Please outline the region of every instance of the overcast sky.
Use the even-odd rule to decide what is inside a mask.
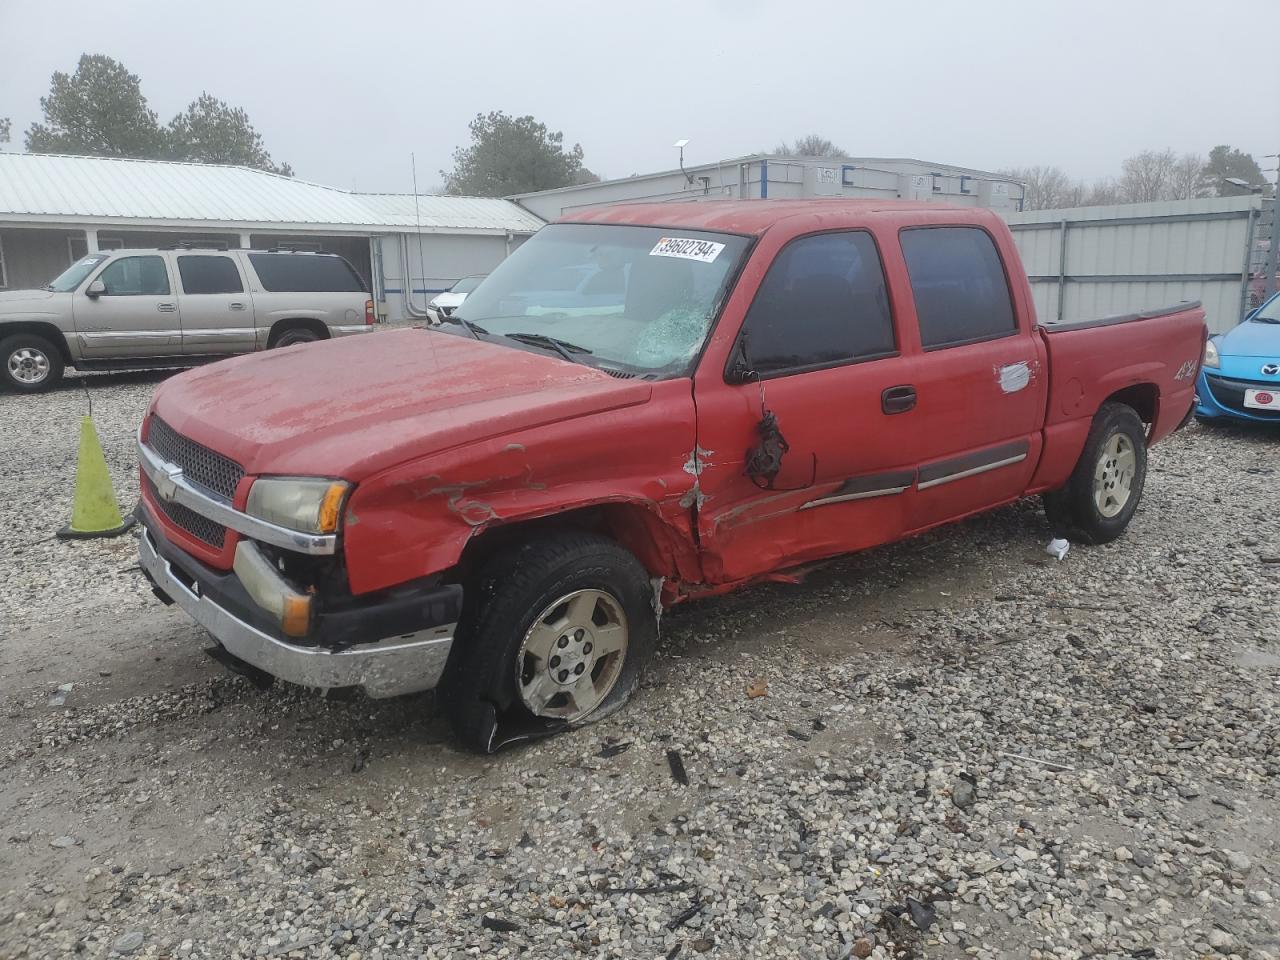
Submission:
[[[13,151],[34,120],[54,70],[72,71],[81,52],[110,54],[141,77],[144,92],[163,122],[205,90],[247,111],[275,159],[290,162],[299,177],[363,192],[410,190],[410,152],[416,153],[420,187],[435,187],[477,111],[530,114],[584,147],[587,167],[608,178],[674,167],[673,141],[688,137],[687,161],[701,163],[767,150],[781,140],[818,132],[857,156],[903,156],[986,169],[1046,163],[1088,180],[1118,173],[1123,158],[1145,148],[1199,152],[1224,142],[1260,156],[1280,150],[1280,70],[1274,57],[1280,24],[1278,0],[1242,0],[1216,5],[1181,0],[886,2],[789,3],[724,0],[630,3],[491,0],[449,3],[394,0],[205,3],[0,0],[0,115],[13,118]]]

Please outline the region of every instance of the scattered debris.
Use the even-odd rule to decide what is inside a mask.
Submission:
[[[1045,552],[1059,561],[1063,560],[1069,552],[1070,544],[1067,539],[1055,537],[1046,545]]]
[[[795,739],[805,742],[811,741],[812,737],[808,734],[792,728],[788,728],[786,732],[790,736]]]
[[[513,921],[500,918],[494,915],[486,914],[481,918],[481,926],[486,929],[492,930],[496,932],[515,932],[521,929],[520,924]]]
[[[752,681],[746,686],[746,697],[753,699],[768,696],[768,683],[766,679],[760,678]]]
[[[63,849],[81,845],[83,840],[70,835],[65,835],[54,838],[50,842],[50,846],[56,848]]]
[[[673,779],[679,784],[686,787],[689,783],[687,772],[680,752],[676,750],[667,750],[667,757]]]
[[[351,769],[352,773],[360,773],[365,767],[369,755],[368,749],[362,747],[357,749],[354,756]]]
[[[673,931],[684,925],[701,911],[704,905],[699,898],[687,909],[671,920],[667,925],[667,929]]]
[[[1023,761],[1039,764],[1061,770],[1074,772],[1075,768],[1070,766],[1051,761],[1041,759],[1033,757],[1001,751],[998,753],[1002,756]]]
[[[130,931],[117,938],[112,946],[112,952],[121,955],[133,954],[141,948],[145,939],[144,933],[140,931]]]
[[[932,904],[908,897],[906,903],[912,921],[919,930],[925,932],[932,926],[936,919],[936,910]]]
[[[52,707],[60,707],[64,705],[68,695],[74,688],[74,683],[65,683],[58,686],[53,693],[50,694],[48,704]]]
[[[601,748],[598,755],[602,758],[608,759],[619,755],[627,751],[633,744],[632,740],[626,742],[611,744],[607,744]]]
[[[953,787],[951,798],[954,805],[961,809],[967,809],[973,805],[977,797],[976,780],[970,775],[961,773],[959,778]]]

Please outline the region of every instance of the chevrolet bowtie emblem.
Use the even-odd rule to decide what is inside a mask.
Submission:
[[[161,500],[168,502],[172,502],[176,496],[177,482],[181,479],[183,471],[177,467],[163,468],[159,476],[155,478],[156,491]]]

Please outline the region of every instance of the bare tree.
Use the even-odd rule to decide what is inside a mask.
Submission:
[[[1001,170],[1000,175],[1022,182],[1025,186],[1023,209],[1028,210],[1053,209],[1078,205],[1079,195],[1083,193],[1082,186],[1073,182],[1059,166],[1038,166]]]
[[[1125,203],[1149,202],[1174,198],[1175,171],[1178,165],[1178,159],[1171,149],[1160,151],[1147,150],[1126,159],[1123,164],[1120,185],[1121,193]]]
[[[1205,160],[1203,156],[1193,153],[1186,153],[1177,160],[1173,170],[1171,184],[1171,199],[1193,199],[1209,196],[1210,193],[1204,172]]]
[[[1082,205],[1113,205],[1123,202],[1122,190],[1120,184],[1112,178],[1105,178],[1095,181],[1086,194]]]
[[[784,142],[779,144],[771,153],[776,156],[789,157],[814,157],[836,159],[845,159],[849,156],[847,152],[829,140],[816,134],[810,134],[796,139],[789,145]]]

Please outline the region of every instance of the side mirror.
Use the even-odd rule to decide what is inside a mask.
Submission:
[[[86,290],[86,295],[92,299],[95,299],[107,292],[105,285],[102,280],[98,279],[93,281]]]

